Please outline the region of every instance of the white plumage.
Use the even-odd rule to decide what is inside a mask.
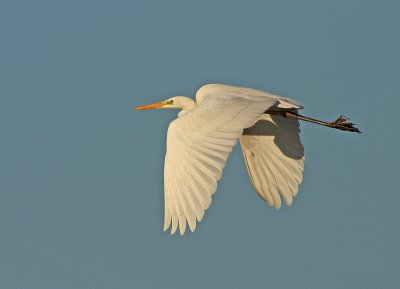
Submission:
[[[211,204],[211,197],[215,192],[229,153],[240,138],[245,163],[252,183],[256,191],[269,205],[277,208],[281,207],[281,195],[287,205],[292,204],[293,197],[297,194],[299,184],[301,184],[304,159],[303,149],[299,136],[299,125],[297,120],[278,115],[271,115],[263,113],[272,107],[274,111],[287,110],[295,111],[302,107],[294,101],[259,90],[218,84],[208,84],[199,89],[196,95],[197,105],[192,99],[181,96],[174,97],[162,102],[136,108],[138,110],[154,108],[182,108],[178,118],[172,121],[168,129],[164,174],[165,210],[164,231],[171,227],[171,234],[175,233],[178,227],[181,235],[185,232],[187,223],[191,231],[195,230],[197,221],[201,221],[205,211]]]
[[[258,119],[255,125],[246,129],[240,139],[243,155],[250,179],[256,191],[269,205],[278,208],[281,206],[281,195],[287,205],[291,205],[294,197],[298,191],[298,187],[302,180],[302,174],[304,167],[304,150],[299,137],[300,130],[298,120],[284,117],[279,115],[262,114]]]

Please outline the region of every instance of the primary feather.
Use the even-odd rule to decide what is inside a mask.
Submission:
[[[281,207],[281,196],[287,205],[291,205],[293,197],[297,194],[299,184],[301,183],[304,166],[304,150],[299,137],[300,130],[298,120],[284,117],[279,115],[262,114],[255,125],[246,129],[240,139],[243,155],[250,179],[257,193],[271,206]]]

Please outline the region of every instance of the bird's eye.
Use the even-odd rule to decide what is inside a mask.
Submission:
[[[169,100],[166,102],[167,105],[171,105],[175,102],[173,100]]]

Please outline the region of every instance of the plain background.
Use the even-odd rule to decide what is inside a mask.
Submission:
[[[1,0],[0,9],[0,288],[14,289],[165,288],[398,288],[400,261],[399,204],[400,200],[399,97],[400,5],[398,1],[142,1],[15,1]],[[306,157],[304,181],[292,206],[278,210],[268,207],[253,190],[246,173],[239,147],[234,148],[210,208],[194,234],[188,233],[183,237],[163,232],[163,168],[166,128],[179,111],[165,110],[138,112],[130,108],[179,95],[194,96],[196,90],[205,83],[222,83],[254,87],[292,98],[305,105],[304,114],[330,121],[342,114],[350,117],[364,133],[358,135],[306,124],[301,125]]]

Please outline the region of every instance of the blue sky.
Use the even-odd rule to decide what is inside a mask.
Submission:
[[[398,285],[398,270],[400,266],[399,191],[400,131],[398,127],[400,45],[398,12],[400,5],[397,1],[114,1],[5,1],[0,2],[0,162],[0,287],[40,289],[97,288],[393,288]],[[248,179],[239,147],[232,152],[210,208],[194,234],[171,236],[163,231],[163,169],[166,129],[178,111],[131,111],[133,107],[179,95],[194,96],[196,90],[205,83],[221,83],[253,87],[296,99],[305,106],[303,114],[331,121],[341,114],[350,117],[364,133],[359,135],[336,131],[310,124],[301,125],[306,158],[304,181],[293,205],[276,210],[267,206],[254,191]]]

